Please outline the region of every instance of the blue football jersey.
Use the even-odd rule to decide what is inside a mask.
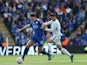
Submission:
[[[44,35],[44,30],[42,29],[41,28],[43,21],[39,19],[34,20],[36,21],[30,23],[30,25],[33,29],[33,34],[34,34],[39,37],[43,35]]]

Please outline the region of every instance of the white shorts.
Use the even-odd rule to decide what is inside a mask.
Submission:
[[[53,36],[49,39],[53,40],[53,42],[57,45],[61,45],[61,36]]]

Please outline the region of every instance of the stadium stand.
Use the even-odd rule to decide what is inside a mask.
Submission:
[[[17,45],[22,46],[20,45],[25,45],[28,39],[29,39],[28,36],[30,34],[25,34],[29,32],[29,29],[25,30],[22,32],[20,33],[15,31],[19,28],[21,28],[25,25],[30,23],[29,18],[30,17],[29,14],[34,11],[35,12],[36,12],[38,18],[41,18],[44,22],[49,20],[49,18],[48,18],[50,13],[56,11],[58,19],[59,19],[62,27],[62,33],[65,34],[66,37],[68,37],[75,31],[77,31],[76,36],[72,38],[71,36],[70,40],[70,44],[73,45],[87,45],[87,22],[85,26],[86,27],[83,27],[79,28],[80,25],[82,25],[82,23],[86,21],[87,17],[87,2],[84,0],[56,0],[56,2],[51,1],[53,2],[50,1],[52,0],[0,0],[0,11],[1,17],[3,17],[4,22],[9,31],[12,35],[17,44]]]
[[[9,45],[15,45],[15,43],[12,36],[9,32],[9,31],[6,26],[5,23],[4,23],[2,18],[0,18],[0,31],[2,34],[3,39],[4,37],[4,43],[6,40],[6,35],[8,35],[8,39]]]
[[[2,44],[4,41],[4,39],[1,32],[0,33],[0,46],[2,46]]]

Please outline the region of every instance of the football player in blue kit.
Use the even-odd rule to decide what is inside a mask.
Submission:
[[[33,31],[33,33],[30,39],[27,43],[22,57],[23,61],[25,57],[25,56],[27,53],[29,49],[33,44],[38,43],[38,53],[41,53],[48,56],[48,60],[51,60],[51,55],[44,50],[42,50],[43,46],[44,36],[44,31],[45,30],[41,29],[41,27],[43,23],[43,21],[37,18],[36,19],[36,14],[35,13],[31,13],[30,15],[30,19],[31,23],[27,25],[26,24],[23,28],[16,30],[19,32],[29,27],[32,27]]]

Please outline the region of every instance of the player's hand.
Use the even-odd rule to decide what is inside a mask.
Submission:
[[[47,25],[43,24],[42,25],[41,27],[44,31],[45,29],[46,27],[47,29]]]
[[[19,32],[22,30],[20,29],[15,30],[18,32]]]
[[[49,39],[51,35],[48,31],[46,35],[47,39]]]

